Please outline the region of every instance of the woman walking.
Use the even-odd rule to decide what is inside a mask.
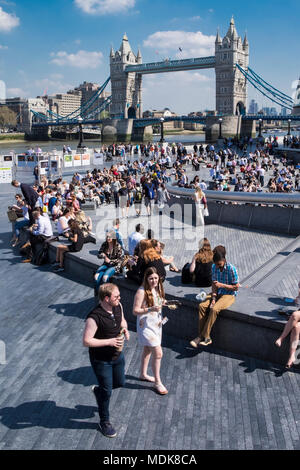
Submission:
[[[196,210],[197,224],[199,226],[204,226],[204,211],[207,210],[207,201],[205,195],[199,186],[195,188],[194,198],[196,206]]]
[[[161,346],[162,328],[162,307],[165,302],[165,296],[162,282],[155,268],[150,266],[145,272],[143,284],[138,290],[135,296],[133,310],[133,314],[137,316],[137,331],[139,344],[143,346],[143,350],[141,362],[141,370],[140,379],[146,381],[153,382],[157,393],[161,395],[166,395],[168,391],[161,381],[160,373],[161,361],[163,355]],[[148,366],[152,355],[151,364],[154,377],[147,374]]]

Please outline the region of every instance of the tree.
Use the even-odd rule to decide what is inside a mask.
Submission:
[[[6,106],[1,106],[0,109],[0,126],[3,127],[15,127],[17,124],[17,117],[16,113],[11,110]]]

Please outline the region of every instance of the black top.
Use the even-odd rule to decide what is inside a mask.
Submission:
[[[102,308],[100,304],[88,314],[87,318],[93,318],[96,323],[98,328],[93,338],[100,339],[108,339],[117,337],[120,332],[121,327],[122,315],[122,309],[120,305],[117,307],[113,307],[113,314],[111,314]],[[104,346],[106,347],[89,348],[89,352],[91,360],[112,361],[117,360],[121,352],[117,351],[116,347],[108,346]]]
[[[147,268],[152,267],[156,268],[158,274],[163,282],[164,282],[166,275],[166,271],[163,262],[161,258],[154,260],[147,263],[144,261],[141,263],[140,270],[142,278],[143,279],[144,278],[144,274],[147,269]]]
[[[212,284],[212,262],[205,263],[199,262],[201,261],[196,261],[195,272],[195,282],[196,286],[201,287],[210,287]]]
[[[21,183],[20,188],[27,204],[31,205],[31,209],[32,211],[35,207],[36,202],[39,196],[35,190],[29,185],[25,183]]]
[[[84,243],[84,237],[82,232],[79,228],[79,230],[74,230],[73,233],[74,235],[77,234],[77,242],[72,242],[72,243],[69,247],[69,251],[72,252],[77,252],[81,251],[82,248]]]

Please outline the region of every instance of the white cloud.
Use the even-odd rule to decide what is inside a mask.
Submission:
[[[6,46],[0,45],[0,50],[7,50],[8,48],[8,46]]]
[[[95,69],[101,64],[103,56],[102,52],[90,52],[81,50],[74,54],[69,54],[64,51],[60,51],[56,53],[51,53],[52,58],[51,63],[60,66],[68,66],[80,68],[90,68]]]
[[[190,17],[189,20],[193,21],[197,21],[201,20],[201,17],[199,16],[192,16],[194,17]]]
[[[88,14],[97,14],[102,15],[118,13],[125,12],[131,8],[133,8],[135,4],[135,0],[75,0],[76,6],[80,8],[84,12]]]
[[[143,44],[145,47],[154,48],[163,54],[171,54],[176,52],[175,57],[187,58],[207,56],[214,54],[215,36],[205,36],[202,32],[168,31],[159,31],[152,34],[145,40]],[[179,54],[179,47],[183,49]]]
[[[27,97],[28,95],[28,93],[22,89],[20,88],[8,88],[7,91],[7,98],[23,97]]]
[[[69,90],[73,88],[74,88],[74,84],[68,83],[63,81],[63,76],[60,76],[54,74],[50,76],[51,78],[38,79],[33,82],[33,85],[38,95],[42,95],[45,93],[49,95],[59,93],[65,93]]]
[[[0,6],[0,32],[8,32],[19,25],[20,23],[20,19],[13,14],[10,14],[6,12]]]

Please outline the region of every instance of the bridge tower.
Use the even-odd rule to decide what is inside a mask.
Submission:
[[[124,68],[128,65],[142,64],[142,57],[139,49],[137,55],[133,53],[126,34],[125,33],[119,50],[114,52],[112,47],[110,54],[110,71],[111,81],[112,101],[110,111],[110,118],[122,118],[126,119],[142,117],[142,75],[132,72],[126,73]]]
[[[243,41],[238,35],[235,26],[234,20],[232,17],[227,34],[222,40],[218,30],[215,43],[215,51],[216,63],[215,67],[216,77],[216,109],[218,113],[230,115],[240,115],[246,113],[247,99],[247,86],[246,79],[236,67],[237,62],[244,70],[248,70],[249,60],[249,44],[246,34]]]

